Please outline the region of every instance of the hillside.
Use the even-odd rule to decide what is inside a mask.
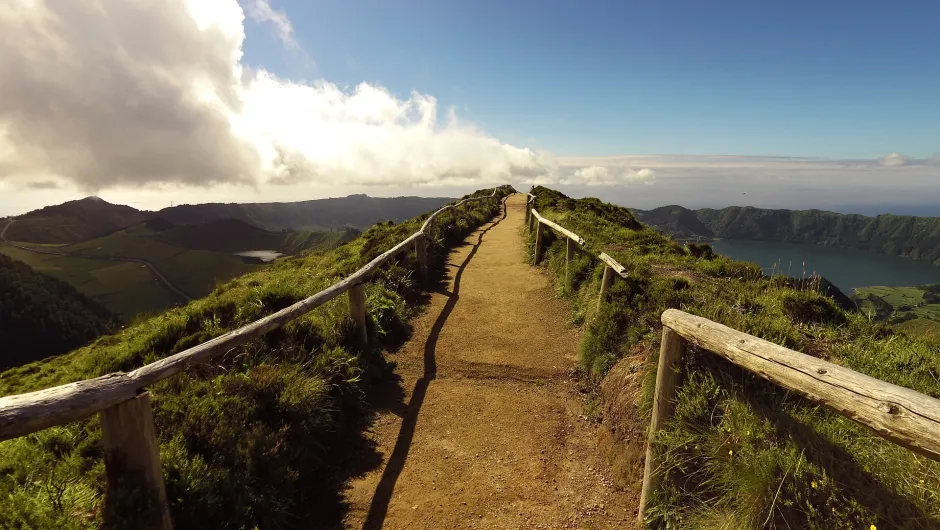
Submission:
[[[232,253],[253,250],[274,250],[290,255],[296,254],[309,249],[335,247],[350,240],[358,235],[359,231],[349,228],[330,231],[294,230],[271,231],[262,229],[237,219],[227,218],[189,226],[176,226],[159,232],[155,237],[160,240],[174,245],[189,249]]]
[[[668,206],[650,210],[633,210],[639,220],[657,229],[681,238],[692,237],[746,239],[816,244],[849,248],[936,262],[940,261],[940,218],[887,215],[873,217],[816,210],[774,210],[737,206],[720,209],[691,210],[680,206]]]
[[[68,284],[31,269],[28,265],[0,254],[0,342],[3,346],[0,356],[0,370],[67,352],[114,330],[116,319],[106,308],[83,295]]]
[[[940,340],[940,284],[900,287],[874,286],[856,289],[853,297],[861,312],[873,319],[886,322],[906,334]]]
[[[435,209],[453,200],[449,198],[404,197],[378,198],[360,194],[345,197],[281,203],[245,203],[182,205],[163,209],[156,214],[179,225],[191,225],[226,219],[235,219],[266,230],[277,231],[288,229],[311,229],[318,230],[348,227],[364,229],[380,221],[400,222],[425,212]]]
[[[88,197],[83,199],[45,207],[17,217],[15,221],[6,231],[5,236],[8,240],[45,244],[64,244],[73,243],[108,234],[120,229],[142,222],[148,218],[148,214],[128,206],[112,204],[96,197]]]
[[[237,348],[200,369],[187,372],[150,388],[173,522],[176,528],[311,528],[314,522],[325,528],[336,528],[344,506],[340,494],[346,480],[381,459],[365,432],[372,413],[367,402],[371,390],[390,370],[380,352],[397,347],[410,334],[409,319],[419,311],[426,295],[411,277],[417,261],[411,252],[383,270],[365,288],[369,347],[361,347],[348,322],[346,297],[337,298],[285,327]],[[397,224],[379,223],[343,246],[284,259],[216,287],[209,296],[141,321],[71,353],[0,373],[0,395],[15,394],[137,367],[183,350],[268,315],[333,284],[419,229],[426,215]],[[0,443],[0,528],[56,528],[64,530],[100,527],[105,508],[100,421],[95,417]],[[436,239],[429,246],[433,278],[443,274],[446,247],[460,243],[466,235],[497,212],[491,204],[479,202],[439,217]],[[69,494],[50,497],[50,491],[65,491]]]
[[[565,243],[546,230],[547,251],[543,263],[555,274],[557,291],[571,303],[571,320],[584,326],[579,363],[593,395],[589,408],[605,428],[597,447],[613,467],[616,482],[628,495],[639,490],[662,328],[660,317],[666,308],[676,308],[933,397],[940,397],[940,342],[928,336],[900,334],[856,311],[846,311],[834,300],[819,293],[824,284],[766,277],[757,266],[709,253],[706,246],[685,247],[651,229],[635,229],[625,209],[591,200],[574,200],[550,189],[535,187],[536,207],[542,214],[585,238],[590,253],[606,252],[626,267],[628,279],[614,281],[602,306],[597,303],[603,267],[584,254],[577,254],[566,276]],[[646,523],[653,528],[693,528],[701,530],[788,528],[891,528],[918,529],[940,528],[940,465],[884,440],[837,413],[803,399],[696,347],[684,359],[675,416],[657,438],[657,450],[666,455],[665,481],[654,494]]]
[[[327,232],[292,230],[277,232],[266,231],[237,220],[220,220],[194,226],[180,226],[158,216],[102,236],[71,244],[52,247],[20,244],[22,248],[0,244],[0,252],[27,263],[34,268],[72,285],[81,292],[106,306],[125,322],[131,322],[139,315],[154,314],[192,298],[204,297],[219,283],[256,269],[264,263],[259,259],[233,255],[237,252],[267,250],[286,255],[293,255],[312,250],[333,248],[353,239],[359,232],[353,229],[343,229]],[[164,278],[155,277],[154,269]]]

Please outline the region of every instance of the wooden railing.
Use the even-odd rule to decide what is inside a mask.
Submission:
[[[664,456],[655,449],[654,438],[674,413],[681,358],[690,343],[715,354],[765,379],[819,404],[827,406],[873,431],[884,438],[934,460],[940,461],[940,401],[910,389],[888,383],[750,335],[704,318],[670,308],[662,314],[663,329],[639,513],[639,519],[642,524],[650,493],[658,486],[664,467]]]
[[[566,263],[565,276],[566,282],[570,277],[570,264],[574,256],[575,248],[584,248],[586,241],[582,237],[558,224],[541,216],[536,209],[530,207],[536,197],[528,193],[526,213],[529,231],[535,229],[535,237],[533,263],[537,264],[541,261],[543,249],[544,227],[551,228],[557,234],[566,238]],[[605,267],[600,287],[597,305],[598,310],[604,301],[607,291],[613,281],[615,273],[618,277],[627,278],[628,274],[623,266],[607,254],[602,252],[595,257],[605,264]]]
[[[367,341],[364,285],[381,266],[414,246],[418,263],[418,274],[423,282],[428,278],[427,240],[433,238],[435,220],[443,213],[474,201],[497,200],[498,187],[490,195],[468,198],[442,208],[430,215],[419,231],[374,259],[351,275],[321,291],[273,314],[196,346],[127,373],[116,373],[33,392],[0,398],[0,441],[20,437],[43,429],[84,419],[100,412],[109,492],[126,476],[139,477],[141,490],[151,492],[160,512],[147,528],[172,529],[162,473],[149,396],[146,387],[207,361],[300,317],[343,293],[348,293],[350,316],[362,343]]]

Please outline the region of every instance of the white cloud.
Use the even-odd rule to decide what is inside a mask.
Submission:
[[[279,38],[285,46],[291,49],[299,49],[299,45],[295,37],[292,23],[291,22],[284,11],[272,9],[269,0],[253,0],[247,3],[247,10],[250,17],[257,22],[270,23],[275,26]]]
[[[347,89],[325,80],[303,83],[282,79],[263,69],[252,71],[241,63],[245,13],[234,0],[101,0],[97,2],[19,1],[0,7],[0,158],[0,180],[23,187],[32,182],[70,183],[86,191],[159,185],[209,186],[236,183],[263,190],[270,183],[288,184],[313,183],[361,185],[483,185],[547,173],[547,156],[505,144],[457,117],[452,110],[442,111],[434,97],[415,92],[401,99],[379,85],[363,84]],[[273,24],[286,46],[296,46],[293,29],[285,13],[272,8],[266,0],[252,0],[246,9],[253,19]]]
[[[655,180],[655,173],[652,169],[644,168],[634,172],[632,171],[626,176],[627,180],[644,181],[647,183],[650,183]]]
[[[647,167],[637,170],[622,164],[613,164],[611,165],[591,165],[579,168],[571,172],[569,168],[564,168],[560,171],[556,168],[552,168],[552,173],[556,176],[554,183],[594,186],[622,186],[632,182],[644,181],[649,184],[655,180],[655,172]]]
[[[888,167],[893,167],[910,165],[914,159],[896,152],[894,152],[883,157],[878,160],[881,165]]]

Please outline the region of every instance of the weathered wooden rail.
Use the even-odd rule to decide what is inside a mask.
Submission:
[[[940,401],[910,389],[888,383],[733,329],[710,320],[674,309],[668,309],[662,315],[663,329],[639,513],[639,519],[642,524],[650,494],[658,485],[663,472],[664,456],[657,451],[654,443],[655,437],[673,415],[678,387],[681,359],[690,344],[711,352],[767,380],[819,404],[827,406],[873,431],[884,438],[934,460],[940,461]]]
[[[363,344],[367,341],[364,285],[380,267],[415,246],[420,279],[426,282],[428,275],[428,240],[433,238],[435,221],[443,213],[474,201],[490,200],[499,201],[495,187],[490,195],[468,198],[442,208],[431,214],[419,230],[344,279],[309,297],[261,319],[196,346],[127,373],[116,373],[33,392],[0,398],[0,441],[20,437],[43,429],[84,419],[99,413],[102,426],[106,469],[109,492],[129,476],[139,477],[141,491],[149,491],[156,502],[158,512],[145,528],[167,530],[172,528],[159,457],[159,448],[154,429],[152,410],[146,387],[210,360],[234,348],[286,324],[344,293],[348,293],[350,317]]]
[[[574,256],[575,248],[584,248],[586,242],[583,237],[540,215],[532,205],[535,199],[534,195],[528,193],[526,213],[529,231],[535,229],[534,256],[533,263],[537,264],[541,261],[543,249],[544,231],[545,227],[550,228],[559,235],[566,238],[566,262],[565,279],[569,279],[570,264]],[[606,296],[607,290],[613,281],[615,273],[618,277],[627,278],[628,274],[623,266],[604,252],[593,256],[605,264],[603,275],[600,287],[597,307],[600,308]]]

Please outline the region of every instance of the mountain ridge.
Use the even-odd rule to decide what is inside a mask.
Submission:
[[[9,218],[17,221],[10,226],[6,235],[9,240],[41,244],[71,244],[107,235],[143,222],[153,222],[171,227],[196,225],[228,219],[234,219],[265,231],[278,232],[294,229],[323,230],[352,228],[362,230],[380,221],[399,222],[438,208],[454,199],[444,197],[370,197],[361,193],[348,196],[292,202],[250,203],[210,203],[174,206],[155,211],[138,210],[129,206],[110,203],[98,197],[90,197],[49,206]]]
[[[751,206],[733,206],[720,209],[706,208],[695,210],[676,205],[671,205],[649,210],[631,209],[641,222],[680,239],[706,239],[721,238],[806,243],[857,249],[938,263],[940,259],[940,218],[907,216],[884,214],[872,217],[858,214],[843,214],[822,210],[763,209]]]

